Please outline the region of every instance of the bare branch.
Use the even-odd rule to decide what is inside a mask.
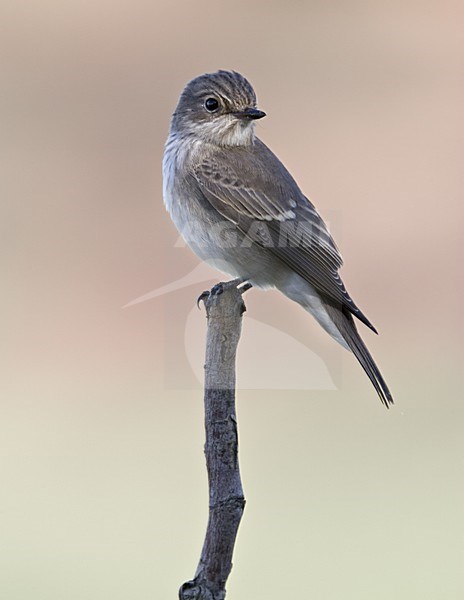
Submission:
[[[208,321],[205,369],[205,389],[204,393],[206,438],[205,451],[209,484],[209,517],[206,535],[199,564],[194,579],[183,584],[179,592],[179,600],[223,600],[226,594],[225,585],[232,567],[232,557],[236,536],[245,505],[238,462],[238,440],[235,401],[235,357],[241,330],[241,319],[245,306],[241,294],[249,287],[237,288],[238,280],[216,285],[209,293],[205,293],[200,297],[205,303]]]

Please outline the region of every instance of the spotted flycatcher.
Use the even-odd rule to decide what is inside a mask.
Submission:
[[[172,118],[163,161],[164,200],[174,222],[188,244],[199,257],[222,271],[258,287],[277,289],[307,310],[334,339],[355,355],[370,379],[383,403],[388,407],[394,400],[378,368],[356,329],[354,316],[376,333],[374,327],[350,297],[338,273],[343,260],[324,222],[313,205],[303,194],[286,168],[264,143],[255,136],[255,122],[266,114],[257,108],[255,93],[250,83],[240,74],[222,70],[215,73],[201,75],[188,83],[182,93]]]

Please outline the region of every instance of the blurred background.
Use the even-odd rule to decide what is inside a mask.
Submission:
[[[228,598],[272,599],[301,596],[326,600],[453,600],[464,597],[462,321],[463,113],[463,3],[455,1],[308,1],[162,2],[112,0],[24,3],[2,0],[0,12],[2,79],[1,237],[3,270],[0,450],[0,597],[10,600],[77,600],[175,598],[180,584],[194,575],[206,526],[207,487],[204,463],[201,370],[205,326],[204,311],[193,310],[197,295],[223,276],[199,267],[197,258],[183,245],[162,204],[161,159],[170,117],[185,82],[199,74],[221,68],[236,69],[249,78],[268,117],[258,124],[258,135],[278,154],[329,223],[346,262],[341,274],[356,301],[381,332],[362,331],[395,396],[396,406],[386,412],[357,362],[330,339],[305,312],[274,292],[249,291],[240,351],[238,406],[241,466],[247,505],[236,546]],[[288,354],[277,354],[284,338]]]

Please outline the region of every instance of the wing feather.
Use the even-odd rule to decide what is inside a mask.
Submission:
[[[223,216],[236,224],[243,234],[247,235],[254,221],[261,221],[267,226],[270,243],[265,246],[287,265],[333,302],[345,307],[374,331],[376,330],[351,299],[338,273],[343,261],[338,249],[324,222],[313,205],[302,193],[294,180],[279,160],[260,140],[256,139],[253,147],[215,148],[206,158],[193,165],[193,173],[207,201]],[[254,242],[263,245],[255,235]]]

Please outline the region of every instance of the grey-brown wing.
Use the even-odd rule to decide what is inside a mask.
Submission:
[[[278,258],[310,283],[330,300],[346,308],[375,331],[374,328],[352,301],[338,273],[343,260],[325,224],[312,204],[302,193],[294,180],[279,160],[262,142],[256,140],[254,146],[223,149],[218,149],[193,166],[193,173],[205,197],[219,213],[236,224],[239,229],[256,243],[264,245]],[[261,223],[266,235],[260,239],[256,221]]]

